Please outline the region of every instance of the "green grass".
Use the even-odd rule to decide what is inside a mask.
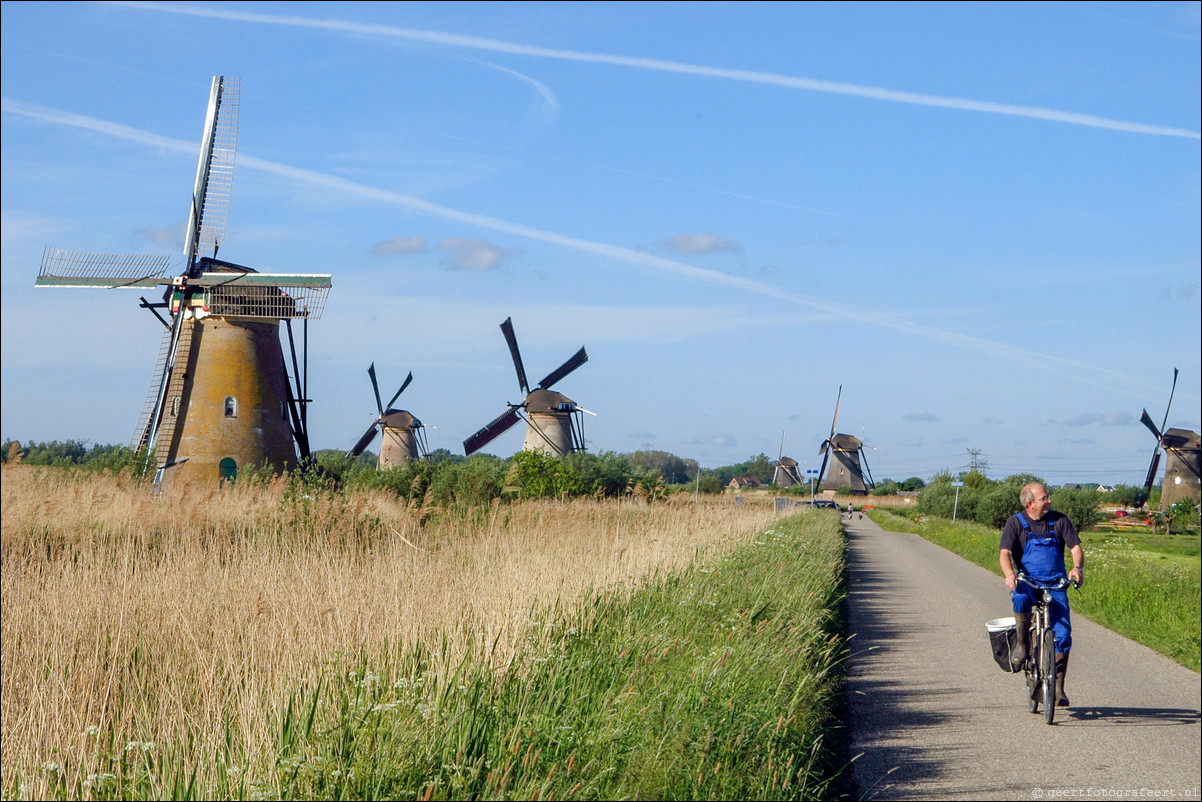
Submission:
[[[843,633],[844,541],[835,517],[809,513],[782,519],[753,543],[711,566],[657,578],[634,592],[596,595],[579,608],[542,615],[518,658],[503,671],[475,658],[450,667],[439,654],[419,647],[399,655],[386,650],[332,674],[326,686],[297,690],[282,711],[275,783],[252,790],[256,798],[307,799],[565,799],[833,799],[842,736],[837,716],[845,657]]]
[[[1073,610],[1112,630],[1156,650],[1197,673],[1202,662],[1202,566],[1198,554],[1198,535],[1146,535],[1129,529],[1122,532],[1088,530],[1081,535],[1086,557],[1085,583],[1080,594],[1070,590],[1070,603]],[[871,510],[869,516],[885,529],[914,533],[1000,575],[998,559],[1000,532],[985,526],[930,517],[913,520],[882,510]]]

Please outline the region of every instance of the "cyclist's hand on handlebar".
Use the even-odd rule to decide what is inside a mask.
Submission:
[[[1006,576],[1005,575],[1004,579],[1006,586],[1012,591],[1016,589],[1017,585],[1017,578],[1016,574],[1010,574]]]
[[[1083,583],[1083,570],[1075,567],[1069,571],[1068,576],[1078,591]]]

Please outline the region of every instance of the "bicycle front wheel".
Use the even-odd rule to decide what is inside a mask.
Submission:
[[[1039,668],[1040,664],[1040,643],[1037,629],[1033,626],[1028,633],[1028,654],[1024,669],[1025,679],[1025,691],[1029,713],[1038,714],[1041,695],[1041,690]]]
[[[1056,703],[1055,696],[1055,678],[1056,674],[1055,657],[1055,634],[1050,628],[1045,630],[1041,641],[1039,658],[1042,677],[1042,699],[1044,707],[1045,722],[1051,726],[1053,722]]]

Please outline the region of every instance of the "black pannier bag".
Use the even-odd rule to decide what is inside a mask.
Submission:
[[[1016,621],[1014,617],[1007,617],[989,621],[986,625],[992,653],[994,659],[1000,668],[1007,673],[1011,673],[1015,671],[1011,663],[1011,655],[1017,643]]]

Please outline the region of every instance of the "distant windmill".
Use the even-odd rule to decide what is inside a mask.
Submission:
[[[596,414],[577,406],[573,400],[549,388],[586,362],[588,357],[584,347],[540,381],[534,391],[529,388],[511,320],[507,318],[500,326],[509,348],[524,399],[521,404],[509,404],[507,410],[464,441],[465,455],[471,455],[517,423],[525,415],[528,424],[523,450],[539,451],[557,457],[576,451],[584,450],[582,413]]]
[[[819,453],[823,455],[823,461],[819,471],[818,484],[821,490],[838,490],[843,487],[850,487],[852,494],[865,495],[874,484],[863,450],[865,446],[860,439],[848,434],[836,434],[837,421],[841,390],[840,385],[830,434],[820,447]]]
[[[150,451],[156,467],[155,488],[184,476],[234,478],[242,467],[266,463],[278,471],[297,465],[297,447],[303,460],[310,458],[306,416],[306,383],[299,368],[291,320],[304,321],[306,344],[308,320],[319,318],[331,285],[330,275],[267,274],[215,258],[223,242],[234,166],[238,124],[239,79],[215,76],[212,84],[184,249],[184,271],[176,277],[164,276],[171,264],[168,256],[93,254],[46,248],[35,286],[149,289],[166,285],[162,303],[141,302],[166,328],[148,395],[132,445]],[[280,321],[286,324],[296,386],[291,383],[280,340]],[[158,313],[165,308],[170,320]]]
[[[775,467],[772,483],[779,487],[784,488],[802,484],[798,472],[798,464],[796,460],[783,455],[784,434],[782,431],[782,438],[781,447]]]
[[[428,459],[429,453],[424,432],[426,426],[409,412],[391,408],[413,379],[411,371],[385,408],[381,401],[373,362],[368,369],[379,415],[347,455],[356,458],[373,442],[377,434],[381,435],[381,446],[377,466],[381,470],[392,467],[399,467],[417,459]]]
[[[1162,423],[1158,430],[1146,409],[1142,410],[1141,421],[1152,433],[1157,440],[1145,481],[1145,492],[1150,490],[1155,481],[1162,450],[1166,456],[1164,477],[1161,496],[1161,509],[1167,508],[1179,501],[1198,497],[1202,489],[1202,460],[1200,456],[1199,434],[1190,430],[1175,428],[1165,429],[1179,371],[1175,368],[1172,388]]]

